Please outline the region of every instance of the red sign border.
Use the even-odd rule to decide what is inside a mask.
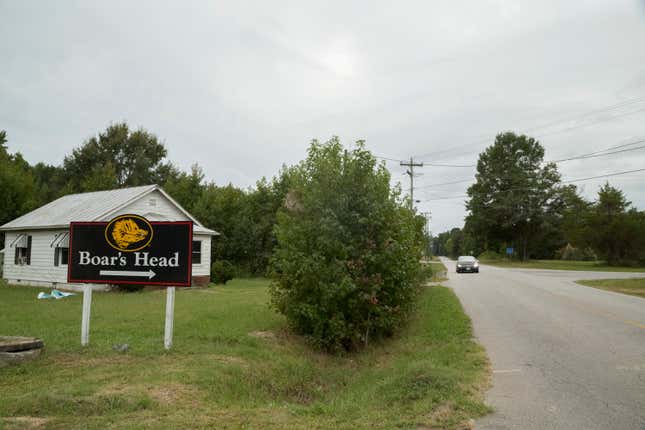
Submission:
[[[189,287],[192,285],[192,252],[193,230],[193,221],[148,221],[153,227],[156,225],[189,225],[188,260],[188,283],[167,282],[137,281],[105,280],[87,280],[71,279],[71,266],[73,251],[72,247],[73,241],[73,227],[77,225],[100,225],[107,226],[109,221],[105,222],[70,222],[69,231],[70,236],[69,241],[67,280],[68,283],[84,283],[113,284],[115,285],[126,284],[164,286]]]

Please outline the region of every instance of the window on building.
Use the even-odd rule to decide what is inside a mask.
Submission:
[[[30,265],[31,255],[32,236],[23,235],[23,236],[19,238],[15,246],[15,254],[14,263],[17,265]]]
[[[201,264],[201,241],[192,241],[192,264]]]
[[[68,263],[69,251],[69,247],[56,247],[55,249],[54,260],[54,266],[67,265]]]

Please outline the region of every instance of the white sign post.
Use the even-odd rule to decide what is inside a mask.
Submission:
[[[150,222],[140,215],[132,214],[122,214],[107,222],[70,222],[69,257],[67,279],[67,283],[100,284],[122,284],[167,286],[164,344],[165,349],[171,349],[173,341],[175,287],[191,287],[192,261],[191,261],[193,221]],[[90,319],[92,295],[92,288],[87,284],[83,291],[81,334],[81,346],[87,346],[89,342]]]
[[[90,316],[91,311],[92,293],[92,287],[89,285],[85,285],[83,293],[82,315],[81,334],[81,345],[86,347],[89,343]]]
[[[167,294],[166,301],[165,331],[164,340],[164,346],[167,351],[172,347],[174,316],[175,289],[175,287],[168,287],[166,290]]]

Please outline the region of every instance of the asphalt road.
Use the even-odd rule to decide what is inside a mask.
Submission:
[[[476,429],[554,429],[645,430],[645,299],[596,289],[575,284],[574,280],[645,276],[645,274],[514,269],[504,269],[483,265],[479,274],[455,274],[455,262],[444,259],[449,278],[447,285],[453,288],[473,322],[476,337],[485,347],[491,360],[493,386],[487,393],[487,401],[495,409],[494,413],[476,422]]]

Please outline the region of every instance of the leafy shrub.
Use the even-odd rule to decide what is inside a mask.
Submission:
[[[236,270],[233,264],[226,260],[217,260],[211,264],[211,279],[216,283],[221,284],[225,284],[236,276]]]
[[[504,258],[505,257],[501,254],[494,251],[486,250],[479,255],[478,259],[481,260],[499,260]]]
[[[307,159],[291,170],[289,191],[279,212],[275,229],[277,242],[271,262],[271,300],[276,309],[285,315],[291,327],[297,332],[304,335],[316,346],[329,351],[355,350],[365,345],[372,339],[391,335],[404,321],[409,314],[417,296],[420,277],[420,260],[422,256],[424,219],[407,209],[400,197],[400,190],[390,188],[390,176],[384,165],[379,164],[360,141],[353,151],[344,150],[336,137],[323,144],[313,141],[309,149]]]
[[[433,265],[429,263],[425,264],[422,264],[420,269],[419,276],[420,281],[423,282],[429,281],[433,276],[434,271],[433,270]]]

